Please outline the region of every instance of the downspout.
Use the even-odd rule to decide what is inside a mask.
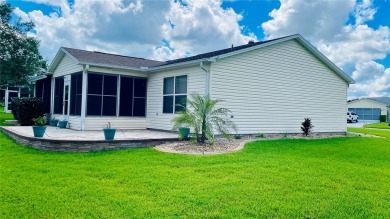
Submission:
[[[82,92],[81,109],[81,124],[80,128],[82,131],[85,130],[86,105],[87,101],[87,74],[89,69],[89,65],[85,65],[84,68],[84,70],[82,74]]]
[[[205,71],[205,96],[208,96],[209,98],[210,90],[210,81],[209,72],[205,67],[203,61],[199,63],[201,64],[200,65],[201,69]]]

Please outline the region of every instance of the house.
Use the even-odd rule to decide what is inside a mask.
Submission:
[[[379,122],[380,120],[380,115],[386,115],[386,119],[389,123],[390,121],[390,117],[389,119],[390,111],[390,97],[373,97],[369,98],[365,98],[349,101],[347,105],[348,105],[348,111],[352,111],[358,114],[360,120],[374,122]]]
[[[172,130],[171,120],[177,111],[184,110],[174,104],[187,100],[188,95],[196,93],[224,100],[219,106],[229,108],[233,113],[229,116],[237,125],[239,134],[270,133],[298,133],[305,117],[311,118],[316,132],[346,132],[345,113],[347,109],[347,89],[354,81],[316,49],[300,35],[289,36],[261,42],[251,41],[247,44],[184,58],[163,62],[134,57],[61,47],[51,64],[46,78],[38,81],[36,94],[46,100],[48,107],[47,112],[52,113],[54,117],[67,119],[70,123],[70,128],[77,130],[100,130],[108,121],[115,127],[125,129],[149,129]]]

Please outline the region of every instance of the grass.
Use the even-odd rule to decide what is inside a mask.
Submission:
[[[10,125],[3,122],[6,120],[13,120],[14,118],[12,114],[13,113],[5,113],[4,111],[4,107],[2,106],[0,106],[0,126],[8,126]]]
[[[359,133],[366,134],[380,136],[385,137],[390,139],[390,130],[388,130],[382,129],[384,130],[376,129],[358,128],[354,128],[348,127],[346,131]]]
[[[366,124],[363,126],[367,128],[371,128],[386,129],[390,129],[390,126],[388,124],[390,123],[374,123],[370,124]]]
[[[151,148],[87,153],[58,153],[41,151],[21,146],[0,133],[0,214],[2,218],[172,218],[180,217],[201,218],[326,218],[390,218],[390,189],[390,156],[389,139],[365,138],[339,138],[315,140],[287,139],[254,142],[248,144],[241,152],[214,156],[194,156],[162,153]]]

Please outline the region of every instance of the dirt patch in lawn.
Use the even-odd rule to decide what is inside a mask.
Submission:
[[[169,142],[156,146],[155,149],[163,152],[184,154],[201,155],[211,155],[234,152],[241,150],[245,145],[247,143],[252,141],[263,140],[289,139],[318,139],[340,137],[345,137],[350,135],[342,133],[328,133],[322,134],[312,134],[307,137],[303,137],[302,134],[270,134],[259,136],[260,135],[252,136],[243,136],[239,139],[233,139],[229,140],[222,138],[217,138],[215,144],[213,145],[209,142],[201,144],[195,142],[187,141],[173,142]]]

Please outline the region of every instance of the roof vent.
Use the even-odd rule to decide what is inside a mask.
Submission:
[[[254,40],[249,40],[248,45],[252,45],[255,44]]]

